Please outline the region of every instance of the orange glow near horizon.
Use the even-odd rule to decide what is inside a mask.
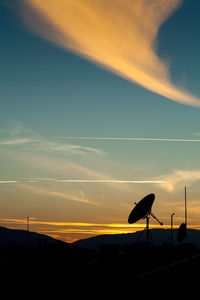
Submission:
[[[34,231],[39,233],[48,235],[54,238],[62,240],[66,242],[73,242],[80,239],[105,234],[122,234],[131,233],[143,230],[146,226],[146,224],[139,223],[135,224],[111,223],[105,224],[70,222],[56,222],[42,221],[38,221],[33,218],[30,218],[30,231]],[[26,219],[0,219],[0,224],[7,225],[6,227],[14,229],[26,229]],[[150,224],[151,229],[160,227],[156,224]],[[170,225],[165,225],[160,228],[167,229],[172,227]],[[173,228],[176,229],[180,226],[178,225],[174,224]],[[197,228],[198,226],[193,225],[189,228]]]
[[[34,31],[46,39],[91,61],[143,87],[170,99],[185,104],[195,106],[200,106],[200,100],[188,93],[181,88],[177,88],[170,80],[168,64],[161,60],[156,53],[156,39],[160,26],[181,4],[183,0],[165,0],[155,1],[137,0],[133,1],[127,0],[111,0],[107,1],[97,0],[78,0],[74,1],[68,0],[49,0],[45,1],[41,0],[23,0],[22,10],[20,11],[26,24]]]

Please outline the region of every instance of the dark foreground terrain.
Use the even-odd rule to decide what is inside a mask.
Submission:
[[[21,294],[28,290],[31,294],[35,293],[41,295],[43,293],[47,296],[62,292],[76,296],[81,292],[82,296],[99,296],[103,297],[108,296],[127,298],[131,297],[138,292],[144,295],[148,293],[160,293],[157,288],[165,294],[172,292],[194,292],[199,290],[200,250],[193,245],[185,244],[174,247],[153,247],[144,243],[140,243],[122,248],[112,245],[101,246],[99,252],[92,250],[87,250],[77,246],[74,246],[57,241],[48,245],[44,245],[34,248],[19,246],[1,247],[0,252],[0,264],[2,289],[7,283],[11,287],[7,289],[7,294],[14,292]]]
[[[27,245],[27,232],[22,232],[2,229],[0,248],[0,276],[1,290],[2,294],[6,295],[5,299],[20,296],[21,298],[33,296],[37,299],[52,297],[56,299],[65,298],[88,297],[93,299],[100,298],[106,299],[113,297],[123,299],[137,298],[140,294],[140,298],[149,297],[171,297],[175,294],[176,296],[185,295],[192,297],[199,293],[200,283],[200,248],[194,243],[184,243],[171,246],[166,243],[158,245],[154,245],[143,242],[137,242],[131,243],[129,235],[122,237],[112,237],[112,241],[101,237],[92,238],[89,244],[91,247],[91,241],[93,246],[88,249],[77,244],[79,243],[71,244],[66,243],[43,236],[37,236],[33,233],[30,233]],[[102,242],[100,243],[97,247],[97,240]],[[115,242],[121,240],[120,244]],[[23,238],[25,245],[22,244]]]

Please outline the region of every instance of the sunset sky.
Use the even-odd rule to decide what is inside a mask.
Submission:
[[[26,229],[26,217],[30,216],[30,230],[50,235],[68,242],[104,233],[124,233],[144,229],[145,219],[132,225],[128,225],[128,216],[135,203],[151,192],[156,196],[152,211],[164,224],[164,228],[170,227],[170,215],[175,212],[174,225],[178,227],[184,220],[184,186],[187,186],[188,204],[188,227],[200,229],[200,57],[200,21],[199,17],[200,5],[199,0],[106,0],[0,0],[0,182],[0,225],[10,228]],[[161,226],[152,218],[150,224],[152,228]]]

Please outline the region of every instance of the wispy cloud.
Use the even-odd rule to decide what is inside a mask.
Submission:
[[[6,128],[1,128],[0,131],[0,136],[1,138],[5,137],[27,139],[27,137],[35,138],[40,138],[40,135],[38,134],[34,131],[30,129],[25,128],[22,123],[22,122],[18,120],[16,121],[15,121],[10,124],[7,125],[10,125]]]
[[[193,136],[198,136],[199,137],[200,136],[200,132],[193,132],[193,134],[192,132]]]
[[[63,153],[61,154],[67,153],[84,155],[91,154],[103,155],[106,153],[105,152],[99,149],[91,147],[87,147],[78,145],[61,143],[54,141],[49,141],[45,138],[41,137],[40,139],[30,139],[32,138],[23,139],[17,138],[19,139],[0,140],[0,146],[16,146],[21,148],[22,150],[27,151],[35,152],[52,153]]]
[[[25,146],[25,150],[37,151],[49,153],[66,153],[86,155],[90,153],[91,155],[91,153],[99,155],[103,155],[105,153],[101,150],[96,148],[83,146],[77,145],[68,144],[60,143],[53,141],[49,141],[44,138],[40,138],[42,139],[36,141],[34,140],[29,142],[30,148],[26,147]]]
[[[28,139],[19,138],[17,139],[1,140],[0,141],[0,146],[9,146],[29,144],[35,142],[35,141],[37,142],[36,140]]]
[[[90,154],[99,155],[104,155],[105,152],[97,148],[78,145],[65,143],[58,141],[58,139],[49,138],[41,136],[37,133],[31,130],[25,129],[21,123],[17,121],[16,127],[14,126],[13,128],[0,131],[0,148],[5,147],[16,148],[24,151],[35,152],[54,154],[58,153],[59,154],[71,154],[86,155]],[[6,134],[6,139],[5,137]]]
[[[63,191],[56,189],[53,187],[44,187],[33,185],[32,185],[29,183],[24,183],[20,182],[15,186],[19,189],[30,192],[34,194],[42,196],[49,196],[59,198],[66,200],[74,201],[91,205],[100,206],[102,205],[100,204],[90,200],[85,194],[83,191]]]
[[[54,196],[60,198],[70,200],[79,202],[92,205],[98,205],[98,206],[100,205],[96,203],[89,200],[85,193],[81,191],[77,191],[73,193],[66,192],[62,192],[58,191],[47,190],[43,188],[39,188],[39,190],[38,191],[38,187],[33,191],[39,194],[44,193],[42,194]],[[31,185],[31,190],[33,190],[33,188]]]
[[[170,192],[171,192],[176,188],[183,188],[183,186],[189,186],[198,181],[200,181],[200,171],[198,170],[174,170],[173,172],[165,175],[159,176],[160,181],[161,180],[165,180],[165,182],[161,183],[160,186]]]
[[[159,29],[162,24],[181,4],[183,0],[161,0],[157,1],[137,0],[111,0],[107,1],[101,0],[78,0],[74,1],[68,0],[52,0],[47,2],[43,0],[20,0],[24,8],[20,10],[23,18],[30,28],[42,36],[46,39],[51,41],[82,56],[143,87],[170,99],[187,105],[200,106],[200,100],[178,87],[171,83],[168,64],[161,60],[156,52],[156,40]]]
[[[79,178],[79,179],[83,178],[94,179],[114,179],[108,175],[97,171],[83,165],[79,163],[77,163],[65,158],[55,157],[50,156],[46,154],[34,153],[22,153],[18,151],[7,151],[6,153],[9,158],[19,162],[24,165],[32,168],[38,170],[42,170],[47,171],[54,174],[53,176],[66,176],[66,174],[70,174],[70,177]]]

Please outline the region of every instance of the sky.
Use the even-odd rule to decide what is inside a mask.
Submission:
[[[200,76],[200,23],[199,16],[200,2],[196,0],[154,0],[150,1],[140,0],[76,0],[16,0],[0,0],[0,171],[0,225],[10,228],[26,229],[26,217],[30,216],[30,230],[50,235],[68,242],[105,233],[123,233],[141,230],[146,226],[144,218],[133,225],[128,224],[128,217],[136,202],[151,192],[156,195],[152,212],[164,223],[163,228],[170,228],[170,215],[174,213],[174,226],[179,227],[184,220],[184,187],[187,186],[188,211],[188,227],[199,229],[200,225],[200,165],[199,161],[200,145],[200,88],[198,80]],[[151,217],[150,224],[151,228],[161,226]]]

